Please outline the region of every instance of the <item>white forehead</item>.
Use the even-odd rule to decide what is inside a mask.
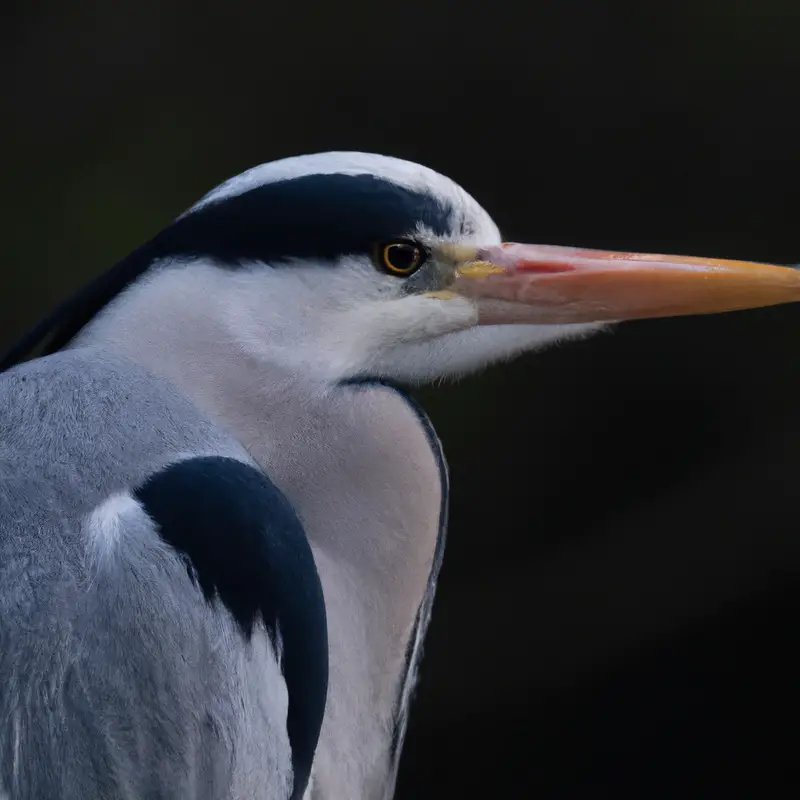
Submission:
[[[429,168],[407,160],[370,153],[339,151],[296,156],[265,163],[250,169],[226,181],[208,193],[186,213],[194,211],[208,204],[241,194],[259,186],[314,174],[373,175],[413,191],[426,193],[443,200],[473,222],[474,238],[483,243],[499,242],[500,234],[493,220],[477,201],[453,180]]]

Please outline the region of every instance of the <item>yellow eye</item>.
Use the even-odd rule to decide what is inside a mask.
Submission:
[[[410,242],[394,242],[380,247],[379,252],[379,259],[381,267],[390,273],[399,276],[410,276],[425,262],[426,252],[419,246]]]

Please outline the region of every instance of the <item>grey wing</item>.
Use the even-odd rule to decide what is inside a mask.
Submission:
[[[35,371],[25,377],[35,390],[0,385],[0,771],[0,794],[19,800],[122,798],[169,798],[290,797],[303,789],[321,723],[327,679],[327,648],[322,594],[307,541],[290,505],[262,473],[220,444],[221,456],[206,453],[213,437],[205,436],[203,448],[170,432],[170,420],[195,413],[154,392],[146,404],[154,431],[131,440],[127,460],[120,460],[119,442],[102,447],[94,440],[95,463],[77,462],[78,444],[53,443],[53,414],[62,436],[91,438],[80,422],[98,395],[105,404],[103,422],[117,432],[136,409],[123,407],[133,393],[119,390],[118,371],[100,371],[105,394],[83,373],[69,418],[55,408],[67,387],[58,383],[71,372],[62,365],[58,375],[38,383]],[[183,455],[171,461],[156,447],[144,447],[149,436]],[[194,419],[193,435],[203,426]]]

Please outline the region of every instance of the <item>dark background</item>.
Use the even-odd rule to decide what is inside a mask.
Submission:
[[[366,149],[421,161],[458,180],[494,214],[507,238],[536,242],[789,262],[800,261],[798,234],[800,7],[795,0],[673,0],[669,3],[556,0],[550,2],[304,3],[189,2],[185,0],[20,4],[0,25],[2,256],[0,342],[6,343],[79,284],[129,252],[216,183],[256,163],[298,153],[332,149]],[[800,309],[789,306],[713,317],[636,323],[422,395],[448,453],[453,484],[451,533],[399,783],[398,800],[477,792],[481,797],[598,798],[794,797],[799,789],[796,617],[800,606],[797,502],[800,486]]]

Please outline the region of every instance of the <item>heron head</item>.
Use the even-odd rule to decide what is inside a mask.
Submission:
[[[800,300],[800,273],[788,268],[722,260],[581,250],[571,248],[504,243],[496,223],[474,198],[453,181],[428,168],[399,159],[363,153],[335,152],[289,158],[255,167],[214,189],[117,268],[117,287],[104,290],[107,307],[91,327],[113,325],[118,340],[182,336],[188,353],[193,341],[223,349],[232,360],[240,357],[255,365],[262,360],[327,383],[368,376],[412,383],[457,375],[566,339],[583,336],[621,320],[719,312]]]

